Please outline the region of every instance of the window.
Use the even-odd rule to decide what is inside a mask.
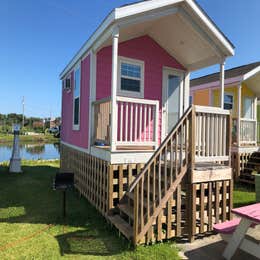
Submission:
[[[233,95],[231,94],[226,94],[225,92],[224,97],[224,109],[230,110],[233,109]]]
[[[80,111],[80,67],[78,67],[74,72],[74,90],[73,97],[74,95],[73,112],[73,130],[79,130]]]
[[[251,119],[253,119],[253,99],[248,97],[245,97],[244,99],[244,103],[243,110],[244,118]]]
[[[70,76],[66,78],[63,80],[63,88],[65,91],[70,92],[71,88],[71,77]]]
[[[120,64],[119,68],[120,70],[119,77],[120,75],[119,84],[119,93],[124,95],[136,97],[143,97],[143,66],[144,66],[143,62],[138,61],[130,59],[125,59],[121,58],[119,64]]]
[[[192,105],[193,101],[193,96],[190,95],[189,98],[189,105]]]

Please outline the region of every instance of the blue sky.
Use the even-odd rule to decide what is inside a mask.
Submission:
[[[22,97],[25,96],[25,115],[30,116],[38,116],[42,117],[51,115],[56,116],[60,115],[61,99],[61,85],[58,75],[76,52],[92,33],[107,14],[115,7],[132,2],[128,0],[97,0],[93,1],[85,0],[1,0],[0,19],[0,32],[1,36],[0,47],[0,113],[22,112]],[[196,0],[234,44],[236,48],[236,56],[227,60],[226,67],[228,68],[260,60],[260,35],[259,31],[260,25],[260,0],[220,0],[216,1],[202,0]],[[192,77],[199,76],[216,71],[218,67],[214,66],[195,73]]]

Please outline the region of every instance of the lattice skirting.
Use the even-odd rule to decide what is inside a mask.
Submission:
[[[86,153],[61,144],[60,152],[61,154],[61,172],[73,172],[75,176],[76,187],[80,193],[82,195],[87,198],[90,203],[94,206],[104,215],[106,214],[117,205],[119,200],[121,199],[136,175],[142,168],[144,164],[121,164],[113,165],[108,162]]]

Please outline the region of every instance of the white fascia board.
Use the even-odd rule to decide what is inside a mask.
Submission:
[[[243,81],[244,81],[252,77],[258,73],[260,72],[260,66],[257,67],[247,73],[243,76]]]
[[[164,7],[170,5],[176,4],[182,2],[184,2],[184,0],[159,0],[161,1],[155,0],[151,0],[149,1],[145,1],[138,3],[118,8],[115,9],[115,18],[116,20],[120,19],[145,12]]]
[[[86,42],[77,53],[65,68],[61,73],[60,75],[60,79],[62,79],[71,69],[86,52],[88,52],[94,43],[113,22],[114,22],[115,18],[115,10],[113,10],[102,23],[98,28]]]
[[[234,49],[233,47],[216,27],[201,10],[193,0],[184,0],[200,18],[204,23],[213,33],[224,46],[229,53],[229,56],[233,56],[235,53]]]
[[[136,24],[149,21],[156,19],[158,19],[161,17],[167,16],[168,15],[177,13],[180,9],[179,7],[168,7],[164,9],[159,9],[161,10],[157,11],[143,15],[142,14],[138,15],[135,16],[131,18],[127,17],[124,19],[125,18],[121,18],[118,22],[119,27],[122,28],[127,27],[127,26]]]

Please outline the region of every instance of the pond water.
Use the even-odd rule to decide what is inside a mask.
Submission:
[[[26,144],[20,143],[20,153],[21,159],[32,160],[36,160],[40,159],[44,160],[51,159],[58,159],[60,158],[59,147],[59,143],[53,143],[43,144],[39,143],[33,144]],[[11,157],[12,151],[12,144],[0,144],[0,162],[5,161],[9,161]]]

